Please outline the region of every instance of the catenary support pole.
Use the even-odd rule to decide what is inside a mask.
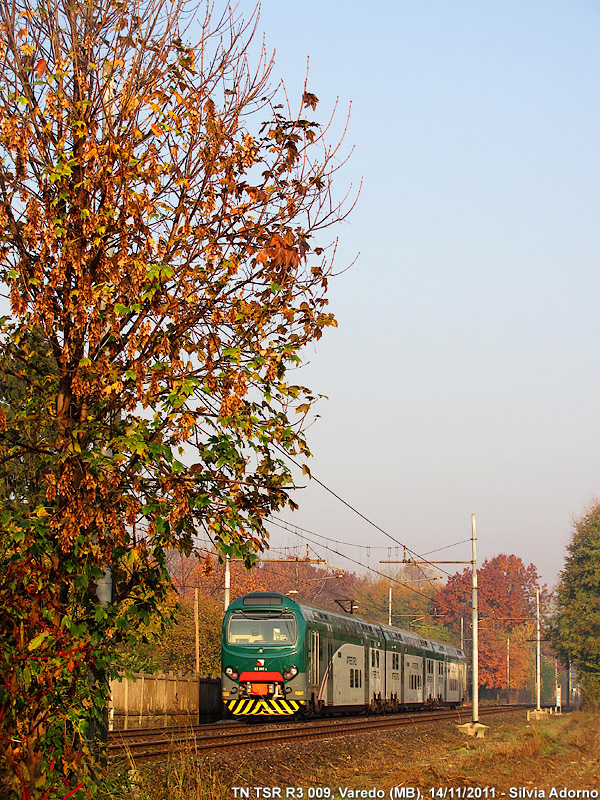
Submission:
[[[388,625],[391,626],[392,624],[392,586],[390,585],[389,589],[388,610]]]
[[[506,676],[507,698],[507,704],[510,704],[510,638],[511,637],[507,636],[506,662]]]
[[[199,592],[198,588],[194,588],[194,612],[195,634],[195,663],[196,675],[199,675]]]
[[[472,723],[478,723],[478,639],[478,617],[477,576],[476,547],[476,515],[472,513]]]
[[[536,710],[541,711],[541,646],[540,623],[540,613],[539,588],[536,588]]]
[[[230,603],[230,588],[231,584],[230,565],[230,556],[227,554],[225,562],[225,575],[224,598],[224,608],[226,611]]]

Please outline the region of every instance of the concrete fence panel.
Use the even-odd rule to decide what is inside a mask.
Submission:
[[[178,725],[212,721],[221,717],[220,679],[202,678],[172,674],[147,675],[136,672],[130,679],[123,676],[110,682],[111,698],[109,709],[109,726],[112,730]]]

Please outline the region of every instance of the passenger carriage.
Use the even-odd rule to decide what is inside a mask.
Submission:
[[[300,604],[279,593],[250,593],[231,603],[225,615],[222,637],[222,695],[227,711],[235,716],[310,716],[332,713],[380,712],[437,705],[457,706],[465,699],[466,659],[462,651],[450,645],[426,639],[412,632],[366,622],[355,617]]]

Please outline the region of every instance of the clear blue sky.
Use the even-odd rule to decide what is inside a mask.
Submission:
[[[340,267],[360,253],[356,266],[332,282],[330,298],[340,326],[317,345],[301,379],[328,397],[310,434],[313,473],[397,538],[421,554],[469,537],[471,512],[477,514],[480,559],[508,551],[537,566],[544,580],[553,583],[561,567],[573,520],[600,492],[600,311],[600,104],[600,7],[596,2],[412,0],[368,3],[306,0],[299,6],[264,0],[260,23],[268,47],[276,49],[275,75],[283,77],[292,97],[302,89],[307,55],[310,59],[309,89],[319,96],[322,120],[339,97],[341,120],[350,101],[353,113],[346,141],[356,149],[338,184],[340,192],[364,179],[359,205],[340,230]],[[294,523],[335,539],[373,546],[392,543],[313,484],[298,497],[302,509],[291,516]],[[273,530],[273,545],[295,542],[295,537]],[[388,554],[372,550],[368,561],[373,566]],[[449,552],[468,559],[468,544]],[[366,561],[366,551],[346,549],[352,556]]]

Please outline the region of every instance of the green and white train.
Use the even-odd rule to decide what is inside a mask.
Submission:
[[[273,716],[296,715],[312,716],[334,713],[382,712],[436,706],[457,706],[464,701],[466,681],[466,659],[463,651],[445,643],[440,643],[394,627],[368,623],[356,617],[300,604],[279,593],[250,593],[232,602],[225,615],[222,634],[222,697],[227,711],[235,716]]]

